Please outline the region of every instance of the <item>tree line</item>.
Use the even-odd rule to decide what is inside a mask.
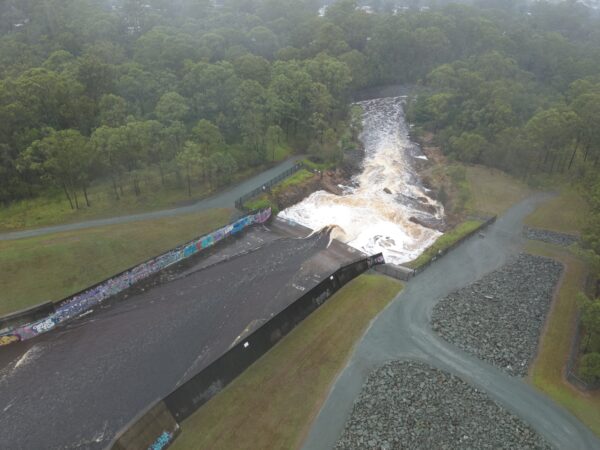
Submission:
[[[421,88],[408,116],[420,128],[433,130],[444,150],[462,160],[492,165],[517,174],[578,170],[598,164],[598,74],[600,70],[600,30],[598,18],[578,3],[524,3],[489,0],[476,2],[473,6],[450,4],[421,10],[417,2],[372,2],[374,14],[363,11],[355,0],[342,0],[329,5],[323,17],[318,14],[320,2],[308,0],[6,0],[0,7],[0,202],[4,204],[60,189],[74,209],[89,204],[88,189],[93,183],[106,183],[115,199],[143,192],[141,180],[150,168],[159,172],[161,184],[178,183],[191,193],[195,183],[223,184],[239,171],[274,159],[277,148],[286,146],[334,161],[357,139],[348,100],[360,89],[389,83],[418,84]]]

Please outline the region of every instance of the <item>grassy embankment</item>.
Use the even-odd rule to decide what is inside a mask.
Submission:
[[[586,264],[569,250],[561,247],[536,241],[529,241],[524,249],[530,253],[555,259],[564,264],[564,272],[559,286],[541,338],[537,356],[530,369],[529,377],[532,384],[569,410],[598,435],[600,435],[600,393],[585,393],[578,390],[566,381],[563,372],[569,353],[576,322],[577,306],[575,298],[577,293],[583,290],[587,273]],[[567,191],[543,204],[526,219],[526,225],[562,232],[578,233],[584,220],[586,208],[584,200],[573,191]]]
[[[199,213],[173,217],[59,233],[39,237],[9,241],[0,241],[0,315],[32,306],[45,301],[60,299],[110,276],[189,240],[228,223],[232,212],[228,209],[215,209]]]
[[[416,259],[406,264],[408,267],[417,268],[422,266],[427,263],[441,251],[444,251],[453,245],[462,238],[478,228],[483,222],[476,220],[469,220],[459,224],[455,227],[442,235]]]
[[[356,342],[363,333],[372,319],[385,307],[401,288],[401,283],[390,278],[372,274],[360,276],[341,289],[326,303],[303,322],[279,343],[222,391],[182,424],[183,431],[173,445],[172,449],[268,449],[297,448],[301,443],[337,375],[345,364]]]
[[[264,208],[270,206],[276,214],[279,210],[279,206],[277,199],[280,193],[293,187],[301,185],[314,178],[316,176],[307,169],[302,169],[272,187],[270,193],[266,193],[245,202],[244,207],[250,210],[254,210]]]
[[[119,200],[115,199],[110,180],[95,184],[89,189],[90,207],[85,207],[85,201],[82,194],[78,195],[81,208],[73,211],[61,190],[50,190],[47,195],[32,199],[17,202],[7,207],[0,207],[0,232],[6,232],[96,219],[163,209],[199,200],[212,194],[217,190],[206,183],[197,182],[192,188],[192,197],[188,196],[187,187],[183,178],[177,180],[174,174],[168,174],[165,187],[161,183],[159,174],[157,169],[148,169],[140,175],[141,183],[141,196],[135,196],[130,183],[123,181],[124,194]],[[272,162],[260,166],[239,171],[232,178],[230,184],[234,184],[266,169]],[[292,152],[289,148],[279,147],[275,155],[275,162],[285,160]]]
[[[525,184],[500,171],[481,166],[449,165],[438,164],[431,172],[430,179],[436,179],[435,183],[451,183],[447,191],[450,198],[448,203],[451,209],[450,213],[453,218],[458,221],[457,225],[442,235],[416,259],[408,263],[408,267],[417,268],[429,262],[437,253],[450,247],[481,225],[484,221],[471,217],[489,216],[501,214],[514,204],[526,197],[531,191]]]

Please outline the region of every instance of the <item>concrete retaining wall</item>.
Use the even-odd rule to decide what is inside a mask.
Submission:
[[[407,281],[415,275],[415,270],[404,266],[400,266],[392,264],[385,264],[383,265],[376,266],[374,270],[389,276],[403,281]]]
[[[55,305],[51,302],[47,302],[0,317],[0,334],[5,331],[15,328],[21,325],[39,320],[55,312]]]

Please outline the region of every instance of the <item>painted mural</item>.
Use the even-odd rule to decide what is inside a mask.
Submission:
[[[0,336],[0,345],[5,345],[22,340],[27,340],[52,329],[61,322],[74,318],[112,296],[121,292],[142,280],[149,277],[170,266],[187,258],[252,225],[265,223],[271,217],[271,209],[267,208],[246,216],[211,233],[198,238],[182,246],[169,251],[116,276],[64,300],[57,304],[55,312],[48,317],[6,332]]]

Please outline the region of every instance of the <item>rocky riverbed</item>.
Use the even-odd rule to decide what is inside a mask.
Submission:
[[[349,449],[510,449],[547,449],[552,448],[527,425],[481,392],[455,376],[418,362],[394,361],[370,373],[359,396],[355,402],[351,415],[335,447],[336,450]]]
[[[446,340],[515,376],[525,376],[530,362],[536,353],[539,336],[552,300],[553,292],[562,271],[562,265],[550,259],[524,254],[520,254],[507,264],[498,270],[489,274],[480,280],[451,294],[439,302],[434,308],[432,316],[432,328]]]

